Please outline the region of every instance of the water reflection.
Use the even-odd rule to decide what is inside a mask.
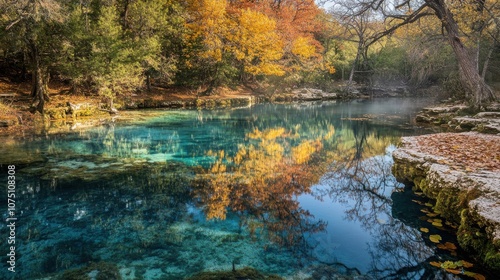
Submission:
[[[254,143],[239,148],[235,155],[227,155],[223,150],[216,152],[216,162],[202,174],[199,175],[195,186],[195,197],[199,198],[208,218],[225,219],[228,210],[239,214],[241,223],[254,235],[258,230],[273,242],[291,248],[305,250],[308,246],[305,235],[324,230],[325,224],[321,221],[315,221],[309,211],[302,208],[297,200],[298,196],[306,193],[310,193],[312,185],[317,182],[324,171],[325,164],[320,157],[324,142],[331,141],[334,134],[334,127],[326,124],[327,129],[321,129],[321,135],[314,139],[300,139],[299,131],[288,131],[280,127],[265,130],[261,131],[257,129],[245,136]],[[209,150],[210,155],[215,153]]]
[[[10,162],[18,158],[30,163],[19,167],[19,192],[23,194],[19,202],[23,222],[19,229],[19,239],[29,241],[19,246],[20,264],[24,269],[17,275],[23,279],[31,279],[101,261],[114,263],[126,277],[179,279],[203,270],[231,269],[232,265],[256,267],[266,272],[290,277],[302,273],[319,277],[325,273],[360,271],[376,278],[424,276],[433,272],[424,264],[436,253],[422,239],[418,231],[404,223],[394,213],[394,196],[401,187],[390,174],[391,158],[389,153],[402,134],[420,133],[408,127],[407,109],[388,104],[354,102],[347,104],[330,103],[277,105],[266,104],[238,110],[153,112],[130,113],[134,121],[119,120],[113,124],[72,134],[54,136],[39,141],[10,143],[7,148],[14,157],[1,159]],[[5,234],[6,228],[2,226],[0,234]]]

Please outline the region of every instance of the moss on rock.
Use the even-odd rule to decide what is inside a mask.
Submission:
[[[496,272],[500,272],[500,240],[499,236],[500,222],[498,218],[498,208],[495,197],[497,189],[495,185],[499,178],[498,174],[484,172],[480,174],[467,172],[448,166],[442,158],[423,153],[419,150],[414,137],[409,137],[404,139],[403,147],[394,152],[393,157],[395,162],[392,169],[395,177],[400,181],[413,184],[413,190],[422,192],[428,197],[436,201],[433,209],[448,221],[458,224],[457,238],[461,247],[479,260],[487,267]]]

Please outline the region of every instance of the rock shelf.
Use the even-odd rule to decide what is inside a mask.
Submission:
[[[445,133],[412,137],[404,137],[399,148],[393,154],[394,162],[393,173],[399,181],[414,184],[414,190],[422,191],[427,197],[436,200],[433,210],[449,221],[458,224],[457,236],[460,246],[465,250],[475,256],[485,265],[495,271],[500,271],[500,136],[469,132],[467,133]]]

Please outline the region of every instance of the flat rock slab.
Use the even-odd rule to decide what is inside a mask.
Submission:
[[[443,217],[460,225],[457,235],[461,246],[465,249],[479,256],[486,265],[494,269],[500,269],[500,136],[473,132],[465,133],[443,133],[402,138],[401,145],[393,154],[394,161],[393,174],[401,181],[414,183],[416,189],[423,191],[426,196],[436,200],[434,207]]]
[[[451,127],[458,131],[463,130],[474,130],[479,131],[483,133],[487,133],[500,135],[500,112],[483,112],[479,113],[473,117],[456,117],[452,119],[449,123]]]

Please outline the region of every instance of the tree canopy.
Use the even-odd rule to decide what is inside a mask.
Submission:
[[[44,103],[49,99],[47,87],[51,77],[69,83],[74,93],[82,92],[101,95],[111,109],[117,95],[129,92],[150,90],[154,86],[185,86],[202,89],[207,93],[221,85],[243,85],[276,88],[292,88],[300,86],[328,87],[333,81],[364,82],[395,77],[415,86],[421,86],[436,82],[455,86],[452,91],[458,92],[457,83],[470,104],[478,107],[497,98],[489,83],[496,81],[499,72],[500,4],[493,0],[357,0],[353,1],[329,0],[333,5],[327,10],[323,9],[313,0],[267,0],[261,1],[239,0],[164,1],[156,0],[56,0],[16,1],[2,0],[0,4],[0,64],[5,66],[0,75],[9,75],[24,79],[31,75],[33,97],[38,111],[43,112]]]

